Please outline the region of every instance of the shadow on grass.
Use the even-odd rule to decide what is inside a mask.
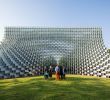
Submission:
[[[107,86],[108,83],[103,83],[103,79],[95,78],[81,77],[77,77],[78,76],[74,77],[67,77],[66,80],[62,80],[58,81],[54,80],[55,79],[47,80],[43,79],[43,77],[38,78],[36,77],[30,78],[29,80],[22,82],[18,79],[12,81],[13,85],[14,84],[16,85],[13,86],[9,89],[5,89],[6,93],[4,94],[0,94],[0,96],[1,100],[57,100],[61,99],[66,100],[109,100],[110,96],[109,94],[110,92],[110,87],[109,85]],[[108,79],[107,82],[110,82]],[[16,82],[17,84],[15,84]]]

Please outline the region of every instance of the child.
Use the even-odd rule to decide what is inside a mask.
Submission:
[[[48,79],[49,75],[47,71],[45,71],[44,76],[45,79]]]

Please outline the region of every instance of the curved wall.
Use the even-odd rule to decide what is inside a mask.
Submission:
[[[71,74],[76,74],[93,75],[100,76],[109,77],[110,63],[109,55],[105,46],[104,45],[102,37],[102,29],[100,28],[40,28],[20,27],[6,27],[5,30],[5,38],[0,47],[0,75],[1,78],[6,78],[15,77],[26,76],[30,74],[28,73],[33,73],[38,66],[49,66],[51,65],[54,66],[58,64],[67,68],[67,72]],[[106,67],[103,66],[108,66]]]

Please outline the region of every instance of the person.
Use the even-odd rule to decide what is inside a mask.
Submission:
[[[63,65],[62,73],[63,71],[63,79],[65,79],[66,69]]]
[[[58,64],[55,68],[56,80],[59,80],[60,78],[60,70]]]
[[[60,68],[60,79],[63,79],[63,71],[62,66],[58,67]]]
[[[48,79],[49,75],[47,67],[45,65],[44,70],[44,78],[47,79]]]
[[[47,71],[45,71],[44,76],[45,79],[48,79],[49,75]]]
[[[49,78],[52,78],[52,69],[53,71],[52,66],[50,66],[49,71]]]

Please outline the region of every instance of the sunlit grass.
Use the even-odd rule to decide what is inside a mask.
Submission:
[[[42,77],[44,76],[30,77],[22,78],[8,79],[4,79],[0,80],[0,100],[110,100],[110,79],[104,78],[98,78],[93,76],[89,76],[73,75],[67,75],[66,80],[60,80],[58,81],[54,79],[55,77],[54,75],[52,80],[46,80]]]

